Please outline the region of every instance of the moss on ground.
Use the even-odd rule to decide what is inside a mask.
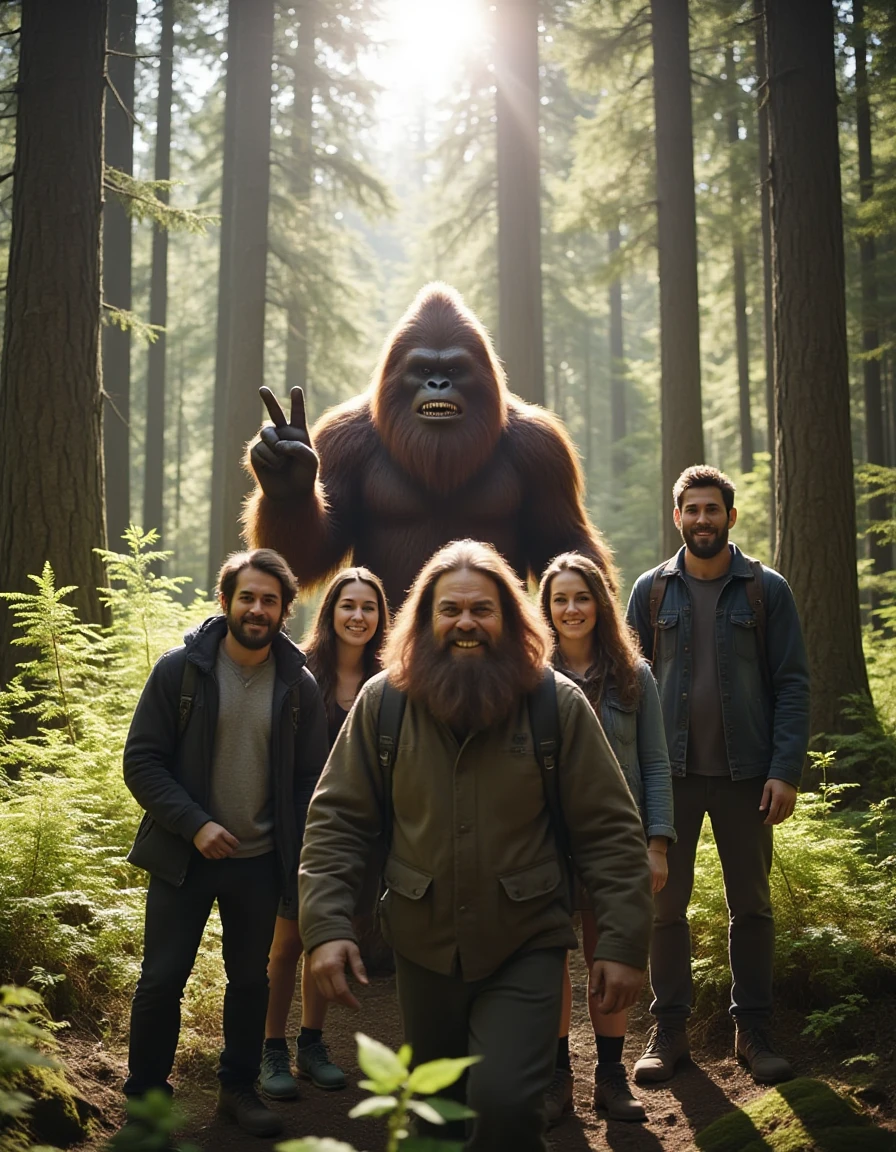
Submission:
[[[855,1106],[822,1081],[800,1078],[779,1085],[745,1107],[720,1118],[696,1136],[696,1143],[701,1152],[896,1152],[896,1134],[878,1127]]]
[[[27,1095],[35,1102],[21,1118],[7,1120],[0,1137],[0,1147],[11,1151],[30,1148],[33,1142],[64,1149],[85,1140],[92,1132],[91,1118],[93,1111],[89,1103],[78,1096],[59,1069],[35,1066],[30,1066],[10,1075],[4,1086]]]

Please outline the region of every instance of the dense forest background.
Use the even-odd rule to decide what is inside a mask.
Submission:
[[[239,462],[263,415],[257,387],[304,387],[311,419],[365,388],[382,341],[421,285],[436,278],[455,285],[493,333],[514,391],[559,413],[579,447],[591,516],[613,545],[626,584],[675,549],[670,487],[681,468],[702,460],[725,469],[738,484],[736,542],[789,578],[804,622],[813,678],[814,759],[783,893],[805,884],[778,965],[821,1034],[834,1031],[895,981],[896,823],[889,798],[896,789],[896,578],[896,13],[888,0],[378,0],[28,0],[0,4],[0,263],[5,269],[0,409],[0,818],[0,978],[41,987],[55,1011],[96,1028],[132,981],[140,888],[122,859],[136,814],[118,779],[119,747],[151,660],[203,613],[220,559],[239,543],[238,513],[250,482]],[[724,986],[724,955],[712,927],[714,873],[704,860],[699,925],[710,988]]]

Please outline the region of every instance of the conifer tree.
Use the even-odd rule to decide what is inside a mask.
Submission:
[[[83,621],[97,621],[102,614],[97,588],[102,582],[102,568],[93,550],[105,544],[100,372],[101,236],[104,84],[107,0],[46,0],[23,5],[18,96],[12,238],[7,285],[5,330],[0,391],[0,499],[6,512],[0,519],[0,590],[26,592],[29,574],[41,572],[48,560],[62,583],[76,585],[75,603]],[[10,679],[15,661],[8,610],[0,606],[0,684]]]

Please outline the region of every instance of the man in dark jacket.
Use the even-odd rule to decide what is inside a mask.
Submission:
[[[591,968],[590,989],[603,1012],[629,1007],[641,989],[650,930],[651,902],[645,838],[637,810],[602,729],[582,692],[562,675],[555,676],[560,750],[554,767],[564,828],[553,816],[537,754],[527,695],[544,682],[551,635],[510,568],[490,545],[461,540],[437,552],[419,574],[396,620],[383,657],[389,684],[408,693],[392,771],[384,769],[378,750],[378,719],[385,677],[366,682],[334,747],[311,805],[300,871],[300,931],[316,979],[326,997],[356,1005],[344,975],[347,965],[362,983],[365,979],[351,917],[375,836],[384,832],[389,846],[381,905],[385,936],[395,949],[397,986],[404,1030],[416,1061],[475,1054],[484,1057],[469,1073],[468,1102],[478,1115],[467,1148],[479,1152],[535,1152],[545,1149],[543,1097],[554,1070],[565,951],[575,945],[563,840],[594,899],[599,938]]]
[[[147,897],[143,966],[132,1005],[127,1096],[141,1096],[154,1087],[167,1090],[179,1033],[180,1003],[213,904],[217,899],[223,934],[223,956],[227,977],[224,1005],[224,1044],[219,1067],[219,1111],[256,1136],[273,1136],[281,1130],[281,1121],[255,1094],[268,996],[267,961],[279,899],[294,893],[307,806],[327,755],[326,719],[319,691],[300,651],[281,629],[298,588],[287,563],[274,551],[261,549],[229,556],[219,573],[218,594],[224,615],[210,618],[185,637],[185,645],[162,656],[150,674],[135,712],[124,751],[124,781],[145,811],[129,860],[151,873]]]
[[[696,849],[705,813],[710,817],[720,859],[729,914],[729,955],[732,978],[730,1011],[736,1025],[736,1056],[760,1083],[773,1083],[791,1077],[790,1064],[773,1050],[767,1030],[771,1020],[774,932],[769,887],[774,827],[792,814],[808,742],[809,676],[800,623],[790,589],[780,573],[747,559],[727,538],[737,518],[732,481],[717,469],[701,465],[687,469],[673,486],[674,518],[685,544],[675,557],[640,577],[632,590],[627,615],[658,681],[672,771],[677,842],[668,846],[668,883],[657,896],[650,967],[654,998],[650,1008],[658,1023],[634,1071],[637,1082],[666,1081],[689,1053],[686,1025],[692,1002],[691,955],[687,911],[693,885]]]

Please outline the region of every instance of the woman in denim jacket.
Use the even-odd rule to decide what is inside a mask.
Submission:
[[[668,843],[675,838],[670,767],[659,698],[653,676],[600,569],[593,561],[575,552],[559,555],[544,572],[539,591],[542,611],[555,636],[554,665],[581,687],[600,720],[643,818],[654,893],[663,888],[667,878],[666,853]],[[622,1054],[627,1018],[626,1012],[606,1016],[598,1012],[592,996],[588,1003],[597,1049],[594,1096],[594,1107],[605,1109],[613,1119],[645,1120],[645,1111],[629,1090]],[[546,1099],[549,1124],[572,1109],[572,1078],[568,1043],[572,994],[567,966],[556,1071]],[[596,925],[588,896],[582,889],[575,903],[582,912],[583,951],[588,962],[596,945]]]

